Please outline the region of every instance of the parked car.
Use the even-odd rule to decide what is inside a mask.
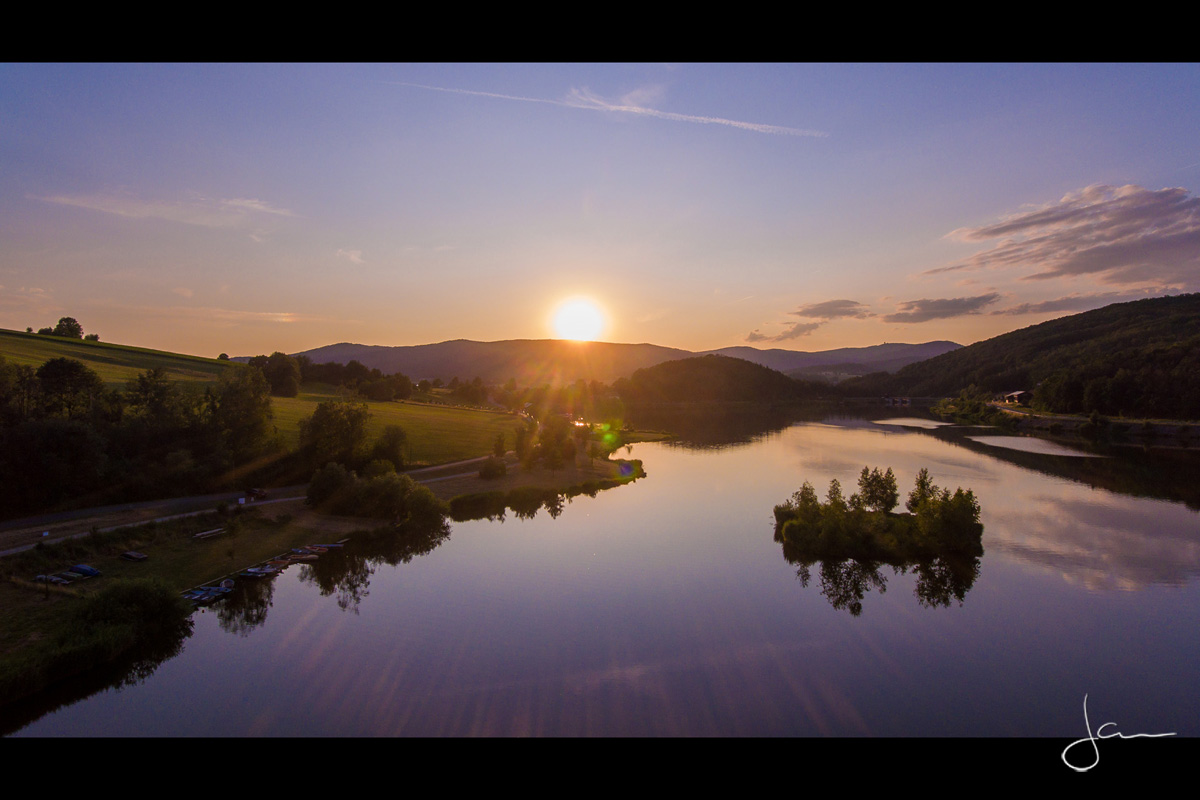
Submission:
[[[245,495],[247,500],[260,500],[267,497],[267,492],[260,488],[250,488],[252,489],[247,489]]]

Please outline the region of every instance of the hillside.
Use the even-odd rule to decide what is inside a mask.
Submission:
[[[614,385],[615,392],[628,404],[676,402],[790,402],[815,396],[814,386],[791,379],[775,370],[740,359],[712,354],[667,362],[636,371],[629,379],[618,380]]]
[[[961,347],[955,343],[942,341],[919,344],[890,344],[812,352],[739,346],[698,353],[656,345],[552,340],[510,340],[491,342],[457,340],[433,344],[409,346],[384,346],[341,343],[293,354],[309,357],[314,363],[358,361],[370,368],[377,368],[386,373],[402,372],[415,380],[441,378],[444,382],[456,377],[466,380],[479,376],[485,383],[502,383],[513,377],[519,385],[560,385],[580,379],[608,383],[644,368],[668,361],[712,354],[737,358],[787,373],[839,364],[856,365],[843,371],[861,373],[883,370],[887,371]]]
[[[1034,390],[1037,405],[1051,411],[1181,419],[1200,419],[1200,293],[1120,303],[1027,327],[901,369],[893,375],[873,375],[848,381],[838,387],[851,395],[890,394],[921,396],[952,396],[973,385],[987,392]]]
[[[136,377],[140,372],[157,367],[165,370],[169,378],[175,380],[215,382],[231,362],[221,360],[102,342],[90,341],[0,329],[0,354],[11,364],[20,364],[37,367],[49,360],[62,357],[78,360],[97,373],[108,388],[124,388],[126,382]]]

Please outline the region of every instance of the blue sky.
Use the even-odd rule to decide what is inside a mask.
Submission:
[[[68,314],[107,340],[206,355],[293,352],[339,341],[403,346],[454,339],[549,338],[552,311],[565,297],[587,296],[604,310],[607,341],[648,342],[696,350],[743,344],[804,350],[950,338],[964,344],[1108,302],[1200,289],[1200,67],[1193,65],[720,64],[570,65],[538,64],[102,65],[0,64],[0,328],[43,327]]]

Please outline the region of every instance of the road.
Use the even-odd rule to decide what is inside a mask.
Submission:
[[[121,504],[34,516],[0,523],[0,557],[28,549],[40,542],[51,542],[88,535],[94,527],[102,532],[120,528],[212,512],[221,504],[233,505],[242,502],[255,506],[306,499],[307,483],[293,486],[270,488],[267,499],[251,501],[245,499],[245,492],[226,492],[208,495]],[[486,456],[404,472],[421,484],[476,474],[480,463],[485,460]]]

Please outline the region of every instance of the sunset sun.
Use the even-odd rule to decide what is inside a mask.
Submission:
[[[604,316],[599,307],[589,298],[572,298],[561,303],[554,311],[551,326],[557,338],[585,341],[595,340],[604,330]]]

